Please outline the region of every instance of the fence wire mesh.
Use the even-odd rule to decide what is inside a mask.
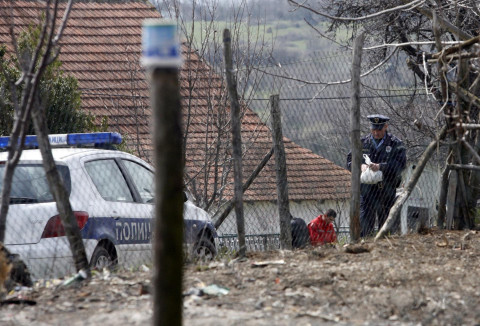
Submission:
[[[318,53],[302,61],[283,62],[256,68],[261,80],[248,104],[267,125],[271,127],[269,95],[279,94],[282,119],[283,135],[298,145],[309,150],[339,167],[347,169],[347,154],[351,151],[350,126],[351,97],[350,80],[352,57],[349,51],[333,53]],[[380,114],[389,117],[388,132],[401,140],[406,152],[405,163],[399,162],[400,158],[393,155],[395,148],[391,143],[381,145],[375,150],[365,143],[363,153],[375,156],[374,163],[385,163],[387,159],[395,161],[397,166],[394,173],[385,168],[383,182],[373,185],[362,185],[361,223],[363,229],[362,236],[372,235],[382,226],[394,201],[412,175],[421,154],[441,128],[437,118],[439,106],[423,84],[405,64],[405,57],[399,54],[390,58],[386,64],[363,74],[361,100],[361,135],[368,138],[372,129],[367,115]],[[404,233],[417,229],[419,225],[432,226],[435,222],[441,166],[440,162],[446,157],[439,147],[427,166],[390,232]],[[318,192],[316,198],[289,201],[292,216],[301,218],[308,224],[319,215],[324,214],[330,208],[337,212],[337,217],[333,223],[340,243],[349,241],[349,199],[340,197],[326,200],[320,195],[321,189],[310,189],[313,193]],[[245,214],[248,236],[259,235],[264,239],[269,233],[273,239],[279,231],[278,214],[274,203],[267,204],[252,202]],[[295,192],[309,184],[308,180],[323,168],[330,169],[331,164],[324,167],[318,166],[305,176],[304,184],[294,184],[287,178],[289,193]],[[339,178],[324,180],[330,187],[341,186],[345,181]],[[230,234],[235,228],[235,221],[231,219],[226,221],[219,231],[229,228]],[[287,150],[287,165],[302,164],[302,157],[298,163],[290,159]]]
[[[279,95],[283,134],[289,142],[286,153],[288,169],[287,176],[291,216],[305,221],[305,226],[331,208],[337,213],[333,223],[337,243],[349,242],[349,199],[350,175],[347,171],[347,154],[351,151],[350,136],[350,77],[351,55],[348,51],[329,54],[318,53],[307,59],[256,67],[256,85],[241,85],[250,91],[246,104],[257,116],[253,121],[251,111],[245,111],[243,129],[252,130],[244,140],[245,157],[259,149],[266,149],[257,158],[264,157],[271,145],[271,139],[260,138],[261,132],[270,136],[270,95]],[[70,202],[82,234],[87,255],[91,265],[100,268],[114,263],[126,268],[138,268],[151,265],[152,216],[154,200],[153,167],[133,155],[116,150],[97,151],[92,149],[54,149],[53,153],[70,198]],[[370,123],[366,117],[371,114],[381,114],[390,117],[388,131],[403,141],[407,155],[406,165],[393,185],[388,185],[388,174],[382,185],[372,185],[379,196],[386,196],[383,190],[388,189],[388,201],[380,208],[381,198],[373,196],[362,203],[369,234],[379,228],[396,196],[412,175],[420,155],[439,129],[436,117],[438,106],[428,95],[422,82],[407,68],[401,55],[391,57],[386,64],[362,77],[361,113],[362,117],[362,135],[370,135]],[[71,253],[55,203],[49,190],[39,150],[25,152],[15,172],[8,216],[5,247],[25,260],[34,278],[51,278],[76,272]],[[223,173],[218,180],[206,176],[206,171],[202,170],[190,178],[188,190],[195,185],[211,186],[215,181],[223,197],[212,204],[200,199],[195,192],[186,192],[185,214],[185,246],[188,259],[233,253],[239,250],[235,215],[232,211],[214,231],[213,225],[231,197],[231,160],[220,167]],[[270,158],[268,174],[260,172],[247,192],[252,191],[245,199],[244,210],[247,251],[280,249],[280,227],[276,197],[274,166]],[[401,211],[397,231],[404,232],[417,227],[420,222],[430,227],[435,221],[440,175],[440,163],[445,155],[439,149],[426,168],[410,197]],[[192,161],[204,159],[191,144],[195,141],[207,147],[212,144],[196,138],[186,145],[186,168],[194,166]],[[331,232],[322,228],[314,231],[303,228],[301,243],[309,246],[313,233]],[[216,138],[223,143],[225,158],[231,149],[226,132]],[[122,122],[117,120],[116,131],[134,140],[134,131],[121,130]],[[260,162],[247,161],[245,180]],[[227,124],[228,118],[217,115],[216,127]],[[0,171],[4,168],[7,156],[2,152]],[[139,150],[126,146],[127,152],[138,154]],[[194,128],[206,126],[201,120]],[[380,146],[386,152],[389,145]],[[149,162],[152,157],[142,156]]]

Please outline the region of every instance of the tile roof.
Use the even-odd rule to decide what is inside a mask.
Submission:
[[[135,149],[134,153],[148,160],[152,158],[151,134],[149,125],[151,114],[148,101],[149,89],[144,72],[139,64],[141,48],[141,22],[147,18],[160,18],[159,14],[151,4],[138,2],[118,3],[74,3],[62,41],[60,57],[64,71],[76,77],[82,92],[82,109],[96,116],[98,125],[106,116],[110,129],[119,131],[126,136],[127,143]],[[207,129],[207,121],[229,116],[228,107],[223,111],[225,100],[223,81],[210,66],[204,63],[197,54],[184,46],[182,50],[186,59],[180,75],[182,100],[185,124],[188,128],[186,170],[189,177],[194,178],[197,186],[208,184],[208,191],[212,192],[215,181],[212,164],[205,168],[205,159],[215,160],[210,149],[220,143],[213,131]],[[285,138],[289,196],[289,200],[313,200],[344,199],[349,197],[351,173]],[[248,177],[272,146],[270,130],[253,111],[245,106],[242,124],[242,140],[246,149],[244,159],[244,179]],[[273,157],[243,196],[246,201],[276,200],[276,180]],[[42,5],[35,1],[14,1],[14,21],[18,30],[37,20]],[[0,1],[0,42],[7,45],[10,41],[5,6],[10,2]],[[229,146],[222,142],[219,153],[230,158]],[[218,169],[231,180],[232,172],[227,165]],[[230,182],[223,192],[228,196],[232,195],[232,187]],[[214,129],[222,123],[216,120],[209,128]],[[195,82],[188,82],[191,74],[196,74]],[[185,108],[190,109],[190,116]]]

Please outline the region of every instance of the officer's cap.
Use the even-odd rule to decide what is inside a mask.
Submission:
[[[386,122],[387,122],[391,119],[387,117],[386,116],[378,114],[373,114],[375,115],[368,115],[367,117],[370,121],[371,125],[371,129],[374,129],[379,130],[383,128]]]

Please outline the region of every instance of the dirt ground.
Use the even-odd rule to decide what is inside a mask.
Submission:
[[[474,325],[480,323],[480,279],[478,275],[480,268],[480,231],[439,231],[431,230],[423,234],[387,238],[377,242],[369,241],[355,245],[331,247],[309,248],[301,250],[251,253],[243,260],[219,260],[206,264],[193,264],[185,266],[184,287],[184,325],[428,325]],[[17,292],[15,298],[24,304],[15,303],[14,298],[0,307],[0,325],[147,325],[151,323],[152,309],[152,297],[149,293],[151,272],[145,270],[133,272],[98,273],[86,284],[66,286],[50,283],[36,286],[32,291]]]

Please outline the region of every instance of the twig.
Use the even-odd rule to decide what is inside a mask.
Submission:
[[[446,55],[442,58],[430,59],[427,60],[427,62],[432,63],[438,62],[438,61],[443,59],[447,61],[457,60],[461,59],[478,58],[478,54],[474,53],[463,53],[461,54],[454,54]]]
[[[283,78],[295,81],[301,82],[308,85],[325,85],[329,86],[350,83],[351,79],[340,81],[329,82],[319,81],[311,81],[303,80],[299,78],[290,76],[282,75],[268,72],[258,68],[252,68],[254,69],[268,75],[275,77]],[[396,53],[397,49],[395,49],[390,55],[381,62],[371,69],[360,76],[360,77],[364,77],[370,74],[386,63],[392,57],[394,53]]]
[[[480,166],[467,164],[468,165],[462,164],[448,164],[447,167],[448,169],[461,170],[461,169],[470,170],[480,171]]]
[[[480,163],[480,156],[475,150],[468,142],[463,139],[462,138],[461,142],[464,147],[470,152],[477,162],[479,165]]]
[[[457,89],[458,92],[457,93],[464,101],[468,102],[477,106],[480,106],[480,98],[473,94],[467,90],[459,86],[457,88],[457,83],[455,82],[448,82],[449,85],[453,88]]]
[[[449,48],[442,52],[439,52],[432,55],[432,59],[433,58],[439,59],[442,55],[448,55],[461,50],[476,43],[480,42],[480,36],[478,36],[469,39],[463,42]],[[438,21],[438,16],[437,19]]]
[[[63,34],[63,32],[66,26],[71,9],[73,5],[73,0],[69,0],[66,6],[62,20],[56,36],[55,37],[52,42],[54,46],[56,46],[61,38]]]
[[[339,17],[333,16],[323,13],[305,5],[294,0],[288,0],[288,2],[312,12],[320,16],[334,20],[341,21],[361,21],[370,19],[386,14],[390,13],[394,11],[397,11],[405,9],[410,10],[415,8],[425,3],[425,0],[415,0],[403,5],[391,8],[372,14],[360,17]]]
[[[373,46],[369,47],[363,48],[363,50],[370,50],[387,47],[404,47],[410,45],[428,45],[435,44],[435,42],[433,41],[423,41],[419,42],[413,41],[412,42],[396,43],[387,43]],[[459,44],[462,42],[458,41],[444,41],[440,44],[447,45],[455,44]]]

